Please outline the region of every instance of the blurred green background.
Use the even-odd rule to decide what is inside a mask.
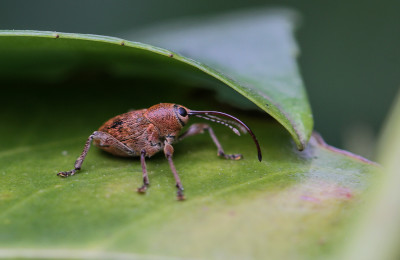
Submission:
[[[288,7],[298,12],[302,18],[296,35],[301,52],[299,59],[300,68],[309,96],[315,119],[315,129],[321,133],[328,143],[374,159],[375,142],[400,83],[400,17],[398,13],[400,9],[400,1],[268,1],[249,0],[245,1],[232,0],[174,1],[151,0],[145,1],[101,1],[97,0],[75,1],[60,1],[42,0],[38,1],[4,0],[0,2],[0,29],[12,29],[47,30],[65,32],[88,33],[121,37],[128,31],[180,18],[199,17],[248,8],[267,7]]]

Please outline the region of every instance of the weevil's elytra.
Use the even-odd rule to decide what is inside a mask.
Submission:
[[[116,120],[115,120],[111,126],[111,128],[118,128],[116,127],[120,126],[123,127],[121,125],[125,122],[119,119]]]
[[[216,111],[194,111],[180,105],[168,103],[160,103],[149,108],[131,111],[114,117],[105,122],[99,129],[89,136],[84,147],[83,151],[76,161],[73,170],[58,173],[57,176],[66,177],[74,175],[80,169],[89,150],[92,142],[101,149],[114,155],[125,157],[133,157],[140,156],[143,176],[143,185],[136,191],[143,193],[148,189],[149,181],[145,160],[146,157],[150,158],[162,149],[167,159],[176,182],[178,200],[184,200],[183,187],[178,174],[175,168],[172,158],[174,151],[172,144],[185,138],[208,131],[218,150],[218,156],[228,159],[238,160],[243,158],[241,154],[225,154],[225,153],[214,132],[208,124],[202,123],[198,123],[191,125],[184,133],[180,134],[181,129],[188,123],[190,116],[195,116],[225,125],[232,129],[236,134],[240,135],[240,131],[233,126],[237,126],[240,130],[248,132],[251,136],[257,147],[259,161],[262,160],[261,150],[257,139],[249,127],[237,118],[225,113]],[[223,116],[229,118],[230,120],[223,119],[216,116]]]

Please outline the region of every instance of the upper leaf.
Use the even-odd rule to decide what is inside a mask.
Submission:
[[[160,31],[151,31],[152,37],[137,36],[148,42],[173,49],[186,54],[193,59],[172,52],[164,49],[141,43],[128,41],[117,38],[104,36],[34,31],[0,31],[0,50],[2,54],[0,65],[0,74],[3,78],[27,76],[33,78],[47,79],[64,77],[81,68],[91,69],[99,67],[107,72],[128,75],[152,75],[172,77],[176,79],[185,78],[194,74],[197,80],[207,78],[209,86],[221,81],[231,87],[271,115],[289,131],[300,150],[304,149],[312,132],[313,123],[311,111],[295,60],[295,54],[298,52],[293,38],[293,18],[288,12],[262,12],[224,17],[205,22],[200,26],[191,26],[186,23]],[[219,81],[209,81],[210,75]],[[219,90],[223,91],[224,87],[219,86]]]
[[[272,10],[271,9],[236,13],[209,19],[195,20],[191,19],[178,21],[151,28],[146,28],[141,32],[136,30],[126,34],[129,38],[165,47],[208,65],[217,71],[210,71],[216,77],[256,104],[282,124],[291,134],[300,150],[304,149],[312,132],[313,124],[312,114],[302,80],[300,76],[296,61],[296,56],[299,52],[293,36],[293,32],[296,18],[295,14],[284,10]]]

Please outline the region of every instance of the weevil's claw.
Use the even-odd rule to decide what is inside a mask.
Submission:
[[[184,201],[186,199],[184,195],[182,194],[178,194],[177,196],[177,200],[180,201]]]
[[[223,152],[219,151],[218,154],[218,156],[223,157],[226,159],[237,160],[243,159],[243,155],[241,154],[226,154]]]
[[[177,192],[177,200],[180,201],[184,201],[185,199],[185,197],[183,193],[183,190],[179,189]]]
[[[238,160],[243,159],[243,155],[241,154],[233,154],[231,155],[227,155],[231,158],[230,159],[234,160]]]
[[[73,170],[64,172],[60,172],[56,175],[62,177],[67,177],[71,176],[75,174],[76,170],[75,169]]]
[[[148,185],[144,185],[139,188],[137,188],[137,192],[141,194],[144,194],[146,192],[147,188]]]

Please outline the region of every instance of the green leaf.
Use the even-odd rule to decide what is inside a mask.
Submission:
[[[399,190],[400,178],[399,172],[400,164],[400,92],[389,116],[380,141],[380,160],[383,166],[380,170],[379,175],[375,178],[374,189],[365,204],[363,214],[359,216],[355,231],[351,241],[349,242],[344,255],[341,259],[399,259],[400,251],[398,247],[400,240],[400,226],[399,222],[400,214],[400,194]]]
[[[46,84],[32,88],[28,85],[23,87],[8,82],[7,102],[1,104],[0,117],[8,124],[1,124],[0,131],[3,145],[0,154],[0,249],[0,256],[9,255],[16,257],[28,254],[41,258],[50,256],[55,257],[85,258],[89,255],[104,255],[117,260],[122,255],[141,258],[156,256],[161,259],[173,257],[230,258],[247,256],[258,258],[276,257],[305,259],[316,258],[329,254],[344,235],[346,219],[353,213],[368,182],[373,166],[333,151],[317,138],[312,138],[309,146],[302,152],[298,152],[289,135],[275,122],[263,119],[263,114],[242,112],[226,108],[222,110],[237,116],[252,127],[261,144],[264,160],[258,163],[255,146],[248,135],[238,137],[222,125],[212,125],[227,153],[242,153],[245,159],[238,161],[227,161],[216,156],[216,149],[208,134],[196,136],[175,145],[174,161],[183,183],[187,200],[181,203],[175,200],[176,188],[167,162],[161,153],[147,161],[151,185],[146,195],[142,196],[135,192],[142,182],[140,161],[113,157],[94,148],[90,151],[80,173],[67,179],[57,177],[56,172],[71,169],[88,135],[110,117],[125,111],[128,103],[140,107],[153,99],[145,89],[138,93],[130,84],[143,85],[169,100],[174,98],[180,103],[185,100],[188,104],[216,109],[220,106],[216,101],[199,100],[200,92],[184,87],[176,87],[173,92],[158,82],[98,78],[88,80],[80,78],[56,85]],[[65,256],[65,249],[72,250]],[[110,91],[112,85],[119,86]]]

